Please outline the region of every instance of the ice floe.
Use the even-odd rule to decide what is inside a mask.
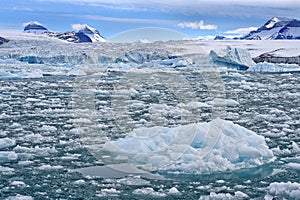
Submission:
[[[206,173],[218,171],[234,170],[244,168],[257,166],[273,160],[273,154],[266,144],[264,137],[231,122],[219,119],[217,119],[209,123],[202,123],[185,125],[172,128],[164,127],[140,128],[128,133],[125,138],[121,138],[117,140],[108,142],[104,145],[104,149],[110,151],[126,156],[139,167],[149,170],[153,170],[166,171],[176,173]]]
[[[273,199],[273,197],[281,198],[286,199],[284,198],[300,199],[300,183],[287,181],[289,182],[274,182],[270,184],[268,188],[269,189],[269,193],[270,194],[266,195],[265,199]]]

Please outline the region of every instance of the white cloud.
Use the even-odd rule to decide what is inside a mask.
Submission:
[[[199,36],[196,38],[194,39],[199,40],[212,40],[217,36],[212,35],[209,35],[205,36]]]
[[[224,19],[231,17],[241,17],[245,20],[258,19],[262,19],[266,20],[274,16],[280,16],[292,18],[300,18],[300,1],[294,0],[263,0],[220,0],[149,0],[97,0],[31,0],[35,2],[52,2],[56,4],[66,3],[67,4],[77,5],[79,10],[74,9],[74,12],[80,13],[81,6],[97,7],[108,10],[120,10],[146,12],[153,12],[154,9],[157,12],[178,14],[179,17],[182,14],[188,16],[203,16],[224,17]],[[54,11],[52,7],[47,7],[42,10],[43,12]],[[37,5],[33,10],[38,10]],[[9,10],[13,8],[5,8]]]
[[[206,15],[245,16],[249,17],[254,16],[260,16],[267,17],[274,16],[274,14],[278,16],[292,16],[294,17],[299,16],[300,1],[292,0],[277,1],[271,0],[225,0],[175,0],[138,0],[140,1],[132,0],[113,0],[109,1],[105,0],[61,0],[58,2],[64,2],[68,3],[104,7],[112,9],[123,9],[145,11],[153,11],[154,8],[157,11],[164,12],[168,12],[183,13],[189,15],[197,14]],[[57,2],[57,0],[34,0],[37,1],[48,1]]]
[[[117,22],[128,23],[132,23],[157,24],[167,24],[172,25],[178,23],[178,21],[172,20],[154,19],[135,18],[131,18],[115,17],[108,17],[96,15],[81,15],[81,17],[83,17],[87,19],[103,21]]]
[[[172,5],[176,6],[181,5],[179,6],[198,5],[205,5],[209,4],[220,5],[233,5],[256,6],[267,6],[278,7],[280,8],[285,6],[290,7],[294,6],[298,7],[300,6],[300,2],[298,2],[294,0],[276,1],[272,0],[263,0],[265,1],[257,0],[226,0],[228,1],[220,0],[201,0],[203,1],[197,0],[175,0],[177,1],[171,0],[138,0],[140,1],[132,0],[113,0],[109,1],[105,0],[59,0],[59,2],[82,3],[90,4],[95,6],[100,4],[113,5],[120,5],[124,4],[136,6],[138,5],[142,7],[142,5],[154,5],[152,4],[167,5],[172,6]],[[37,1],[54,2],[58,2],[58,0],[35,0]],[[194,8],[197,9],[199,8]]]
[[[216,30],[218,26],[210,24],[205,25],[203,20],[198,21],[200,22],[183,22],[178,24],[178,27],[183,28],[199,29],[204,30]]]
[[[72,24],[72,29],[76,30],[77,31],[84,29],[84,28],[88,26],[85,24]]]
[[[234,30],[230,30],[225,32],[227,34],[236,34],[241,35],[249,33],[251,31],[257,30],[258,27],[248,27],[244,28],[239,28]]]

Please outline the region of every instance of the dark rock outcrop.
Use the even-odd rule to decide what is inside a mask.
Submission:
[[[0,45],[4,44],[5,43],[9,42],[9,40],[2,37],[0,37]]]

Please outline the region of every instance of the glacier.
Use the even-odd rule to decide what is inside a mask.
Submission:
[[[208,123],[198,123],[178,126],[171,128],[159,126],[148,128],[138,128],[127,134],[124,138],[120,138],[116,140],[106,142],[104,146],[104,150],[113,152],[127,157],[140,168],[152,171],[164,171],[170,173],[209,173],[221,171],[230,171],[244,168],[255,167],[274,160],[274,156],[272,152],[268,147],[263,136],[260,136],[255,133],[229,121],[220,119],[216,119]]]
[[[7,63],[40,65],[73,67],[88,64],[107,64],[114,67],[122,64],[135,65],[141,67],[154,67],[158,66],[172,68],[194,68],[198,66],[213,67],[221,69],[229,69],[246,70],[255,66],[254,61],[259,63],[265,61],[272,63],[292,63],[299,64],[299,50],[297,41],[271,41],[265,41],[265,46],[259,41],[229,41],[225,44],[217,41],[174,41],[146,43],[127,43],[125,46],[121,44],[107,42],[78,44],[65,42],[54,37],[49,37],[45,35],[40,35],[21,33],[4,33],[0,35],[7,38],[9,42],[1,45],[0,52],[0,63],[7,64]],[[84,31],[90,34],[94,29],[84,25]],[[287,48],[275,48],[282,45]],[[193,59],[196,57],[200,59]]]
[[[109,67],[119,67],[126,63],[129,66],[135,66],[147,68],[152,67],[183,68],[195,68],[212,67],[245,70],[254,65],[250,53],[246,50],[234,47],[228,47],[219,51],[213,50],[208,54],[204,52],[198,52],[198,54],[187,54],[182,55],[176,52],[181,51],[180,46],[172,42],[158,43],[138,43],[128,44],[124,49],[121,45],[110,43],[100,43],[87,44],[84,46],[77,44],[66,44],[65,42],[54,39],[50,39],[45,36],[37,40],[34,36],[25,36],[28,37],[32,37],[31,40],[25,39],[21,48],[15,48],[20,45],[13,41],[0,49],[0,63],[15,65],[29,64],[28,68],[21,67],[17,69],[23,71],[30,68],[30,65],[39,65],[39,69],[49,66],[55,71],[57,66],[66,67],[77,67],[82,65],[95,64],[105,64]],[[57,49],[57,51],[51,51],[51,49]]]

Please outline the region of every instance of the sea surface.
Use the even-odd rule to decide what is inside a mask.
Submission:
[[[16,153],[18,157],[0,161],[0,199],[23,197],[35,199],[262,199],[266,198],[283,199],[294,199],[287,190],[275,193],[270,186],[273,183],[300,182],[300,73],[255,73],[233,70],[221,73],[216,79],[225,87],[215,91],[227,99],[222,115],[214,116],[210,103],[213,99],[213,91],[208,86],[208,79],[197,71],[190,70],[174,71],[180,75],[168,75],[169,70],[158,69],[142,76],[143,69],[137,69],[139,74],[134,70],[107,70],[93,76],[93,84],[82,85],[81,77],[51,74],[36,78],[8,77],[0,76],[0,138],[8,138],[15,141],[13,145],[3,148],[0,152],[8,151]],[[84,121],[85,117],[78,102],[84,103],[86,99],[81,99],[85,86],[94,94],[92,101],[100,129],[99,138],[114,140],[125,137],[133,128],[158,126],[171,127],[194,123],[211,121],[214,117],[219,117],[244,127],[264,137],[268,146],[276,157],[273,161],[254,167],[228,171],[213,171],[206,173],[171,173],[155,171],[147,171],[161,178],[146,177],[136,174],[117,177],[110,175],[91,176],[80,173],[80,169],[95,166],[102,167],[111,163],[104,162],[86,147],[82,139],[83,132],[88,135],[90,131],[79,126],[83,123],[96,123]],[[207,104],[193,112],[192,117],[178,114],[176,107],[189,99]],[[126,111],[117,111],[118,106],[125,105],[118,95],[129,94],[124,101],[131,105]],[[163,113],[158,116],[154,115],[159,111]],[[85,114],[89,115],[90,110],[88,108]],[[125,123],[120,118],[125,117]]]

